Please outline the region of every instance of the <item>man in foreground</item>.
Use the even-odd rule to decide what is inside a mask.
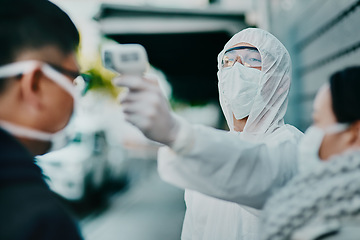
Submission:
[[[63,129],[67,124],[73,112],[73,106],[77,97],[77,91],[73,83],[79,72],[75,52],[79,42],[79,35],[77,29],[67,15],[55,5],[46,0],[1,0],[0,19],[0,149],[0,239],[81,239],[78,228],[70,215],[61,205],[45,183],[41,170],[34,162],[34,156],[46,153],[51,146],[51,141],[55,133]]]

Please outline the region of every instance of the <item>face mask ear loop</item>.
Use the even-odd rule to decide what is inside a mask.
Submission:
[[[327,134],[334,134],[339,133],[348,129],[350,125],[349,123],[339,123],[335,124],[324,129],[324,132]]]
[[[22,137],[31,139],[35,139],[43,141],[51,141],[51,138],[52,140],[54,134],[52,134],[36,130],[35,130],[25,127],[19,125],[4,121],[0,121],[0,126],[7,131],[12,134],[18,137]]]
[[[47,64],[43,64],[42,69],[43,73],[49,78],[61,87],[72,96],[74,100],[78,98],[77,93],[77,91],[75,87],[67,78],[57,71],[52,68]]]

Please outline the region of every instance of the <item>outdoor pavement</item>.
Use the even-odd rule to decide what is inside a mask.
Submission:
[[[108,199],[106,207],[100,211],[95,211],[83,217],[80,221],[80,225],[84,238],[88,240],[117,240],[121,239],[142,240],[176,240],[180,239],[182,226],[185,210],[185,205],[183,196],[184,191],[168,184],[162,181],[159,177],[156,167],[156,161],[142,160],[135,160],[133,163],[130,184],[126,189],[113,195]]]

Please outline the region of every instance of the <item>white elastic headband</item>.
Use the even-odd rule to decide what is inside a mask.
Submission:
[[[0,78],[8,77],[12,77],[21,74],[25,74],[29,72],[34,69],[34,68],[40,64],[42,72],[50,79],[53,81],[71,95],[74,99],[77,98],[77,91],[73,84],[63,75],[46,63],[33,60],[26,60],[28,61],[24,61],[16,62],[4,65],[0,67]]]
[[[336,124],[335,124],[331,126],[324,129],[325,133],[330,134],[334,134],[339,133],[343,131],[344,131],[349,128],[350,124],[346,123],[338,123]]]
[[[1,66],[0,67],[0,77],[3,78],[8,77],[12,77],[21,74],[26,73],[30,71],[35,68],[38,62],[36,61],[31,60],[29,61],[24,61],[12,63]]]

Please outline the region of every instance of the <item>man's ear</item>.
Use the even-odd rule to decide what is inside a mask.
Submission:
[[[360,120],[358,120],[354,122],[351,124],[349,131],[350,130],[352,134],[351,144],[355,147],[360,147]]]
[[[22,75],[20,82],[21,88],[21,94],[22,100],[26,103],[24,104],[30,105],[32,109],[37,109],[40,107],[41,103],[41,99],[40,82],[43,77],[43,74],[41,70],[41,66],[39,65],[28,72]]]

